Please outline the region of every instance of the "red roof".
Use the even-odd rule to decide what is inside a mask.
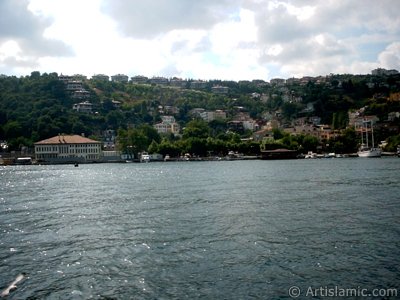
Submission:
[[[102,143],[79,135],[59,135],[54,137],[40,141],[35,143],[35,145],[64,144],[81,144],[98,143]]]

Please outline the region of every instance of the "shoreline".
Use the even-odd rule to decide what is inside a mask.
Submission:
[[[295,157],[263,157],[262,155],[244,156],[232,157],[228,156],[222,157],[217,156],[213,157],[190,157],[192,158],[185,157],[167,158],[169,159],[158,160],[142,161],[138,159],[128,160],[110,160],[88,161],[78,161],[52,162],[37,162],[33,158],[31,162],[21,163],[16,162],[16,159],[0,159],[0,166],[7,166],[30,165],[73,165],[77,166],[87,164],[113,164],[146,163],[163,162],[167,163],[172,162],[197,162],[212,161],[216,162],[221,161],[231,161],[254,160],[271,160],[269,161],[278,160],[300,160],[304,159],[309,160],[332,159],[353,158],[359,158],[357,153],[352,153],[336,156],[330,156],[326,154],[321,154],[317,156],[312,158],[308,158],[304,155],[300,155]],[[395,153],[383,153],[381,158],[390,157],[400,157],[400,156]]]

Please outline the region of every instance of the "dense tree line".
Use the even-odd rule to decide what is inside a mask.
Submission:
[[[238,134],[232,133],[227,133],[214,135],[207,123],[202,120],[196,119],[187,123],[181,138],[177,138],[172,135],[168,135],[160,136],[154,128],[148,125],[142,125],[136,128],[131,128],[126,130],[122,129],[119,131],[118,140],[120,146],[120,150],[128,154],[133,154],[136,158],[142,152],[148,151],[150,153],[159,153],[163,155],[169,155],[172,157],[176,157],[188,154],[192,156],[199,156],[203,157],[211,155],[218,155],[223,156],[227,155],[229,151],[234,151],[247,154],[258,155],[260,151],[259,143],[248,141],[243,142]]]

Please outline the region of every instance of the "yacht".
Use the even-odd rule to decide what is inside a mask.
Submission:
[[[357,153],[359,157],[381,157],[383,151],[379,148],[375,148],[374,145],[374,137],[372,120],[368,121],[363,121],[363,125],[361,128],[361,146],[358,152]],[[371,132],[371,146],[369,143],[369,132]],[[365,142],[364,139],[364,134],[365,136]]]
[[[148,163],[146,162],[150,162],[151,158],[150,160],[150,156],[147,152],[143,152],[141,155],[140,161],[143,162]]]

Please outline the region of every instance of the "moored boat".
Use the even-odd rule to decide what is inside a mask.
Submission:
[[[150,162],[150,156],[147,152],[143,152],[140,157],[140,162],[144,162],[146,163]]]
[[[363,125],[361,128],[361,146],[358,152],[357,151],[358,156],[364,158],[381,157],[383,151],[379,148],[374,147],[374,139],[373,126],[372,121],[363,121]],[[371,145],[369,145],[369,137],[368,133],[371,132]],[[365,144],[364,141],[364,132],[365,134]],[[370,124],[370,126],[367,125]]]

